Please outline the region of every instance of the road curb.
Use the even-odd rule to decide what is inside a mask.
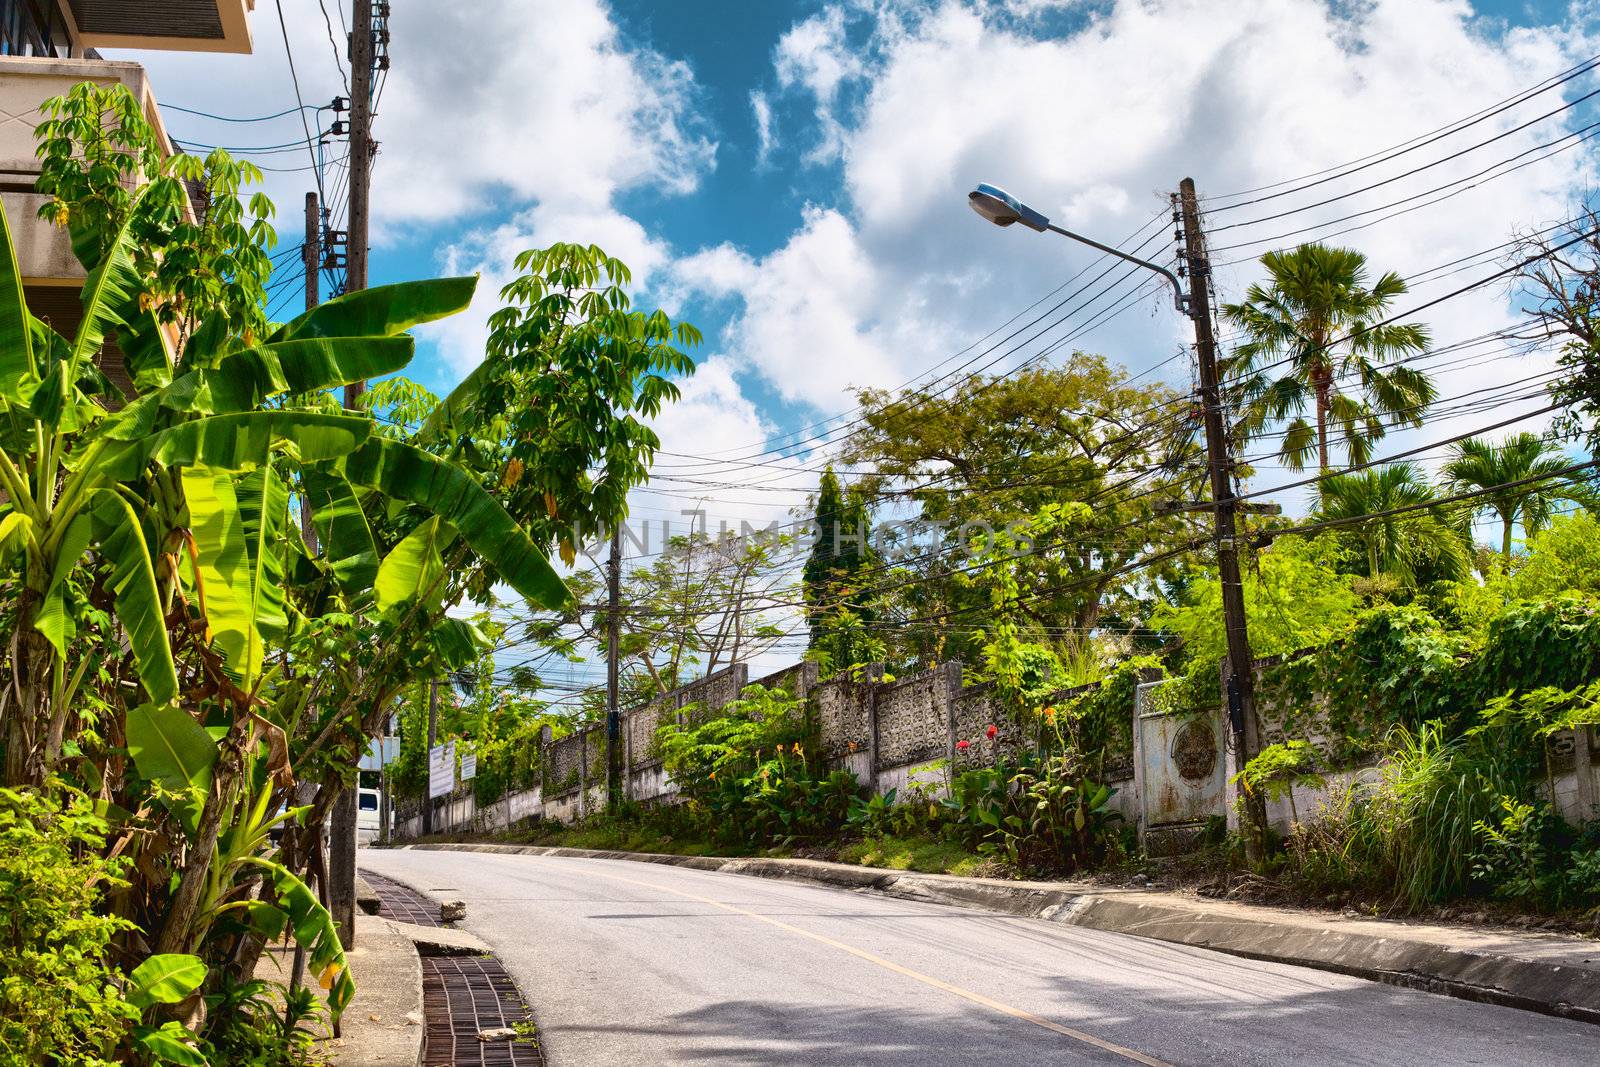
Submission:
[[[426,843],[406,848],[621,860],[807,882],[928,903],[951,905],[1176,943],[1250,958],[1315,968],[1456,997],[1600,1024],[1600,943],[1573,938],[1525,934],[1485,935],[1371,920],[1354,921],[1229,902],[1206,902],[1152,890],[1062,886],[910,873],[809,860],[684,856],[571,848],[470,843]]]

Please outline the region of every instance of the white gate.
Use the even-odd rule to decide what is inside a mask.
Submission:
[[[1224,815],[1226,799],[1226,764],[1223,745],[1224,725],[1221,702],[1198,712],[1185,708],[1172,710],[1160,699],[1159,690],[1172,682],[1156,682],[1140,685],[1135,692],[1135,789],[1139,799],[1139,833],[1141,844],[1153,851],[1164,851],[1159,839],[1169,839],[1172,846],[1195,835],[1210,817]]]

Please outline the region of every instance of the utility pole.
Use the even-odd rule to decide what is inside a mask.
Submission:
[[[327,869],[330,910],[344,948],[349,949],[355,945],[354,915],[359,783],[359,769],[356,783],[343,789],[333,803],[329,825],[329,857]],[[305,228],[302,252],[305,272],[305,306],[308,311],[319,303],[320,242],[320,220],[318,194],[308,191],[305,201]],[[310,502],[302,495],[300,513],[302,535],[314,552],[317,541]]]
[[[321,231],[319,198],[316,191],[307,191],[305,198],[305,224],[302,254],[304,269],[305,307],[308,312],[318,305],[320,298]],[[300,521],[302,536],[314,556],[319,547],[309,499],[302,493],[300,499]]]
[[[621,532],[620,523],[613,529],[608,566],[607,658],[607,705],[606,726],[607,810],[615,814],[621,802],[623,790],[620,735],[619,678],[621,548]]]
[[[350,47],[352,86],[350,149],[348,164],[350,187],[347,293],[366,288],[367,280],[369,197],[371,146],[371,96],[374,44],[372,0],[352,0],[352,31]],[[335,801],[331,820],[329,874],[331,910],[345,949],[354,946],[355,860],[359,785],[345,789]],[[356,409],[366,388],[365,380],[345,384],[343,401],[345,409]]]
[[[374,53],[373,0],[352,0],[352,25],[349,54],[351,66],[351,113],[348,167],[349,181],[348,254],[346,292],[364,290],[368,283],[368,263],[371,160],[372,84]],[[352,410],[366,388],[366,382],[347,383],[344,392],[344,407]]]
[[[1239,769],[1260,751],[1255,713],[1253,657],[1250,647],[1237,546],[1236,515],[1239,508],[1233,490],[1232,465],[1223,417],[1212,322],[1209,268],[1193,179],[1183,178],[1176,206],[1182,231],[1189,286],[1188,305],[1194,325],[1215,524],[1216,552],[1220,577],[1227,648],[1225,677],[1233,745]],[[1247,794],[1247,840],[1259,847],[1265,815],[1263,799]]]
[[[321,233],[319,200],[317,191],[307,191],[305,199],[304,237],[302,255],[305,273],[305,308],[309,311],[318,305],[320,297]]]
[[[422,833],[426,835],[433,833],[433,798],[431,794],[431,775],[432,755],[436,742],[438,718],[438,682],[435,678],[430,683],[428,718],[426,740],[430,782],[422,813]]]

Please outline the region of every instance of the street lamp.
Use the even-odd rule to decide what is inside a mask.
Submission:
[[[1193,317],[1183,286],[1173,273],[1160,265],[1138,258],[1084,236],[1052,224],[1045,215],[1029,207],[999,187],[982,182],[969,195],[969,205],[977,214],[998,226],[1005,227],[1018,223],[1039,232],[1050,231],[1160,274],[1172,285],[1176,310],[1181,314]]]
[[[1049,223],[1048,218],[996,186],[981,183],[969,195],[969,204],[979,215],[1002,228],[1018,223],[1041,233],[1048,230],[1162,275],[1173,287],[1177,310],[1193,322],[1212,496],[1209,506],[1215,515],[1216,548],[1228,652],[1227,702],[1236,758],[1241,767],[1259,751],[1260,740],[1254,712],[1254,665],[1249,640],[1237,546],[1236,513],[1239,509],[1232,482],[1233,465],[1222,415],[1221,393],[1210,313],[1210,274],[1199,217],[1199,201],[1192,179],[1184,178],[1173,201],[1174,221],[1180,223],[1190,285],[1188,292],[1171,270]],[[1252,796],[1246,808],[1253,832],[1247,837],[1253,855],[1259,853],[1264,836],[1265,810],[1258,793]]]

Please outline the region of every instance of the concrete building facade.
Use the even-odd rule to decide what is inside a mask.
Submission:
[[[79,291],[86,275],[72,251],[67,231],[38,218],[45,199],[34,188],[41,169],[35,153],[34,129],[42,119],[40,104],[82,82],[125,86],[140,105],[166,154],[175,151],[164,127],[154,91],[140,63],[101,58],[98,48],[143,49],[249,53],[252,46],[248,17],[256,0],[0,0],[0,197],[16,249],[30,311],[63,333],[75,329],[79,316]],[[126,393],[132,390],[115,352],[101,362],[109,377]]]

